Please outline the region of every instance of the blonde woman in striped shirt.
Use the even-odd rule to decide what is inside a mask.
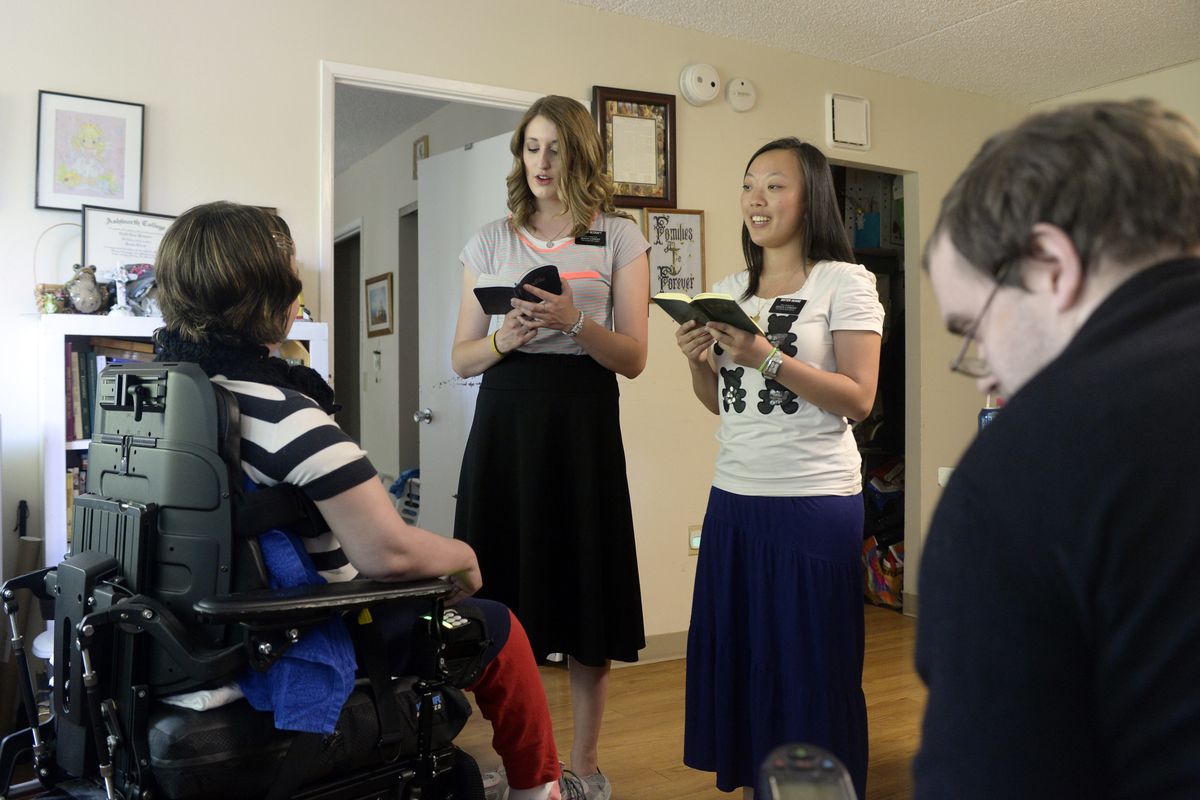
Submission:
[[[571,770],[564,782],[564,796],[607,800],[613,791],[598,767],[598,745],[611,660],[634,661],[645,644],[635,544],[618,410],[617,374],[634,379],[645,367],[647,348],[648,244],[633,220],[615,210],[598,134],[588,110],[570,98],[549,95],[532,104],[512,138],[513,168],[508,177],[510,215],[484,226],[462,250],[463,290],[451,363],[459,376],[483,376],[460,479],[455,534],[475,547],[485,580],[481,595],[509,604],[528,631],[536,656],[569,655],[574,727]],[[482,274],[516,283],[530,268],[546,264],[557,265],[564,286],[560,296],[532,288],[539,302],[514,301],[511,312],[489,318],[472,293]]]

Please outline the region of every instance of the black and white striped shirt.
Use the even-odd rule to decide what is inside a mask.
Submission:
[[[283,483],[298,486],[314,501],[331,498],[378,475],[366,455],[311,398],[297,391],[256,382],[230,380],[218,375],[212,380],[237,395],[241,417],[241,460],[244,473],[259,486],[272,486]],[[357,578],[358,572],[349,562],[331,531],[318,537],[304,539],[305,547],[321,575],[330,583]]]

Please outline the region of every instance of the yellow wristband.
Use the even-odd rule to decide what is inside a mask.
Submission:
[[[499,330],[497,330],[491,335],[490,340],[491,346],[494,351],[498,356],[503,357],[508,354],[499,349],[496,339]]]
[[[773,347],[758,368],[758,370],[761,374],[766,367],[768,363],[775,354],[779,352],[778,347]]]

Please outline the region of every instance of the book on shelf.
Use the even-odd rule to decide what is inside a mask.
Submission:
[[[75,434],[75,413],[73,373],[72,366],[74,362],[74,352],[72,343],[68,341],[65,346],[64,372],[65,434],[66,441],[73,441],[77,438]]]
[[[511,301],[517,299],[532,302],[539,302],[541,298],[527,291],[525,287],[532,286],[553,294],[562,294],[562,285],[560,276],[556,265],[542,265],[529,270],[516,283],[507,281],[496,275],[485,273],[479,274],[474,293],[485,313],[491,315],[504,315],[512,310]]]
[[[93,345],[92,350],[95,354],[109,357],[111,363],[123,363],[132,361],[141,362],[153,362],[156,355],[151,351],[128,349],[103,345]]]
[[[90,351],[84,350],[75,352],[75,362],[73,368],[78,375],[78,384],[80,399],[80,438],[86,439],[91,437],[91,378],[90,374],[94,366],[94,359]]]
[[[90,338],[91,347],[107,347],[126,351],[131,350],[144,352],[152,355],[155,351],[155,347],[153,342],[144,340],[94,336]]]
[[[762,330],[745,312],[733,297],[726,294],[714,293],[700,293],[693,297],[680,293],[659,293],[650,298],[670,316],[681,325],[689,321],[697,321],[702,325],[710,321],[726,323],[750,333],[761,334]]]

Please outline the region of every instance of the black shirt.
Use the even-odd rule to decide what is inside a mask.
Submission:
[[[1135,274],[1101,303],[1061,355],[1027,383],[969,448],[946,488],[933,520],[921,562],[917,668],[930,690],[921,746],[914,767],[917,800],[936,798],[1200,798],[1200,461],[1200,259],[1172,261]]]

